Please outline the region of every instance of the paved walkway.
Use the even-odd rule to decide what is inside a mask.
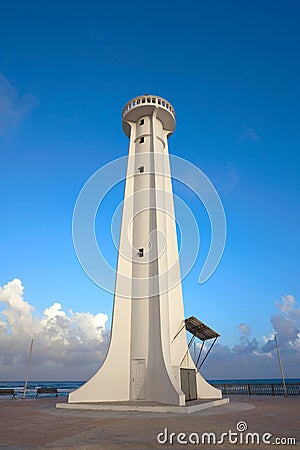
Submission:
[[[187,415],[164,413],[145,413],[105,411],[83,411],[55,409],[56,401],[63,402],[67,399],[59,398],[0,400],[0,449],[30,449],[45,448],[49,449],[112,450],[118,449],[143,450],[154,448],[181,449],[188,448],[217,449],[238,449],[242,448],[257,449],[291,449],[300,448],[300,398],[239,397],[233,396],[229,404]],[[215,433],[216,439],[220,441],[222,433],[237,432],[237,423],[242,421],[247,424],[239,425],[238,439],[245,443],[246,433],[258,433],[254,439],[257,443],[257,435],[261,441],[263,433],[271,433],[266,437],[273,446],[263,444],[251,445],[251,438],[249,434],[250,443],[246,445],[234,443],[235,435],[231,435],[231,444],[227,435],[223,437],[224,443],[217,445],[208,445],[206,436],[205,443],[201,443],[203,433]],[[295,437],[298,445],[275,445],[275,438]],[[200,444],[180,444],[177,440],[197,442],[198,435]],[[247,426],[249,430],[242,432],[242,426]],[[160,443],[156,439],[160,432]],[[186,436],[177,435],[184,432]]]

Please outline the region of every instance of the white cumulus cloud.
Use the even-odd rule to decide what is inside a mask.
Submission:
[[[257,143],[260,142],[261,142],[261,138],[258,134],[253,128],[248,126],[244,126],[240,135],[239,140],[240,144],[242,141],[249,140]]]
[[[247,324],[243,323],[242,322],[239,326],[239,330],[240,332],[243,336],[247,336],[251,335],[251,329]]]
[[[39,102],[35,96],[31,94],[20,95],[16,89],[4,76],[0,74],[0,136],[4,137],[8,136],[10,132],[15,130],[20,122],[24,119],[25,116],[31,112],[33,108],[37,106]]]
[[[282,296],[281,301],[276,301],[275,304],[278,309],[285,314],[287,314],[287,315],[294,309],[295,303],[295,297],[289,294],[287,295]],[[297,309],[300,310],[300,308]]]
[[[33,337],[34,344],[31,368],[31,379],[37,378],[50,379],[80,379],[93,373],[103,360],[106,352],[109,335],[106,325],[108,318],[106,314],[100,313],[95,315],[85,312],[64,311],[61,304],[57,302],[45,309],[41,318],[37,314],[33,306],[24,300],[24,287],[19,279],[15,279],[0,288],[0,361],[3,380],[8,377],[16,379],[24,377],[24,372],[28,356],[29,343]]]
[[[60,303],[56,302],[45,309],[41,317],[38,316],[33,306],[24,299],[24,287],[19,279],[15,279],[0,288],[0,363],[2,380],[23,380],[25,376],[30,343],[32,337],[34,341],[30,380],[86,380],[98,369],[105,357],[109,339],[109,331],[106,327],[108,316],[102,313],[94,314],[83,312],[65,311]],[[286,295],[274,304],[278,311],[270,319],[273,329],[259,340],[252,336],[251,327],[246,323],[242,323],[238,326],[240,333],[239,342],[232,347],[217,342],[201,370],[206,378],[212,379],[237,378],[279,378],[280,374],[274,339],[274,331],[277,335],[284,369],[286,377],[298,377],[300,362],[300,309],[293,295]],[[209,346],[208,342],[203,351],[203,357],[207,353]],[[201,348],[197,344],[197,352]]]
[[[285,375],[291,378],[299,376],[300,359],[300,309],[297,305],[296,299],[291,294],[282,296],[281,300],[275,302],[275,306],[279,312],[271,316],[270,321],[274,329],[260,339],[261,341],[255,338],[250,338],[252,333],[250,326],[245,323],[241,323],[238,328],[241,333],[239,343],[235,345],[231,348],[220,343],[217,343],[203,368],[203,374],[208,378],[214,379],[227,378],[247,379],[252,378],[280,378],[280,374],[274,338],[276,332],[281,354]]]

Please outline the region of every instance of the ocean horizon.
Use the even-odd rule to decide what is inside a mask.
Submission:
[[[36,389],[43,387],[53,387],[57,388],[59,397],[66,397],[71,392],[83,385],[87,381],[54,381],[40,380],[36,381],[30,380],[27,385],[26,398],[34,398],[36,394]],[[278,384],[276,383],[282,384],[282,380],[277,378],[271,379],[264,378],[262,379],[215,379],[206,380],[212,384]],[[0,389],[9,388],[13,388],[16,394],[16,398],[22,398],[24,393],[24,389],[25,381],[19,380],[17,381],[0,381]],[[287,383],[300,383],[300,378],[286,378],[285,381]],[[43,396],[49,396],[48,394]]]

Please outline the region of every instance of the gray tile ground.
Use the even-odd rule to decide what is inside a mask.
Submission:
[[[219,449],[223,450],[244,448],[255,449],[294,449],[300,447],[300,398],[240,397],[231,397],[231,403],[188,415],[164,413],[142,413],[111,411],[82,411],[55,409],[56,398],[36,399],[0,400],[0,448],[8,450],[47,449],[114,450],[119,449],[142,450],[157,448],[170,449],[174,450],[186,448]],[[236,423],[242,420],[248,424],[248,432],[256,432],[261,435],[267,432],[273,435],[272,439],[279,437],[294,437],[298,439],[297,446],[284,445],[250,445],[244,446],[231,444],[225,441],[222,445],[181,445],[177,443],[160,445],[157,441],[157,434],[167,428],[168,433],[199,433],[212,432],[219,436],[230,429],[236,432]]]

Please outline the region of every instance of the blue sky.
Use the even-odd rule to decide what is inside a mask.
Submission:
[[[127,154],[128,140],[121,130],[121,111],[126,102],[135,96],[148,92],[163,96],[173,104],[177,117],[177,127],[169,142],[170,152],[196,164],[213,182],[223,202],[228,224],[227,244],[222,260],[215,274],[202,286],[197,280],[209,246],[209,223],[202,204],[176,182],[173,189],[190,205],[198,221],[203,242],[195,266],[183,284],[186,316],[195,315],[222,334],[221,345],[232,349],[240,342],[259,342],[259,352],[263,346],[262,337],[271,333],[276,315],[292,323],[295,340],[299,331],[299,251],[300,247],[299,180],[300,159],[299,92],[300,65],[299,6],[298,1],[192,1],[185,4],[155,1],[150,5],[136,1],[103,3],[91,1],[41,3],[29,2],[11,1],[2,7],[0,22],[0,155],[1,166],[0,285],[4,286],[17,277],[25,287],[25,300],[33,307],[38,317],[55,302],[61,303],[64,311],[107,314],[110,323],[113,296],[100,290],[85,274],[77,261],[72,242],[72,215],[77,196],[87,179],[105,163]],[[108,231],[112,209],[108,203],[100,215],[108,228],[99,231],[99,241]],[[119,185],[111,194],[112,205],[121,201],[123,186]],[[116,261],[109,239],[103,239],[103,249],[111,260]],[[291,337],[280,328],[279,334],[288,354]],[[286,358],[288,376],[299,376],[299,372]],[[263,375],[279,376],[278,367],[271,365]],[[293,297],[288,310],[281,299],[285,294]],[[231,377],[242,375],[237,364]],[[240,324],[245,324],[252,329],[247,331]]]

